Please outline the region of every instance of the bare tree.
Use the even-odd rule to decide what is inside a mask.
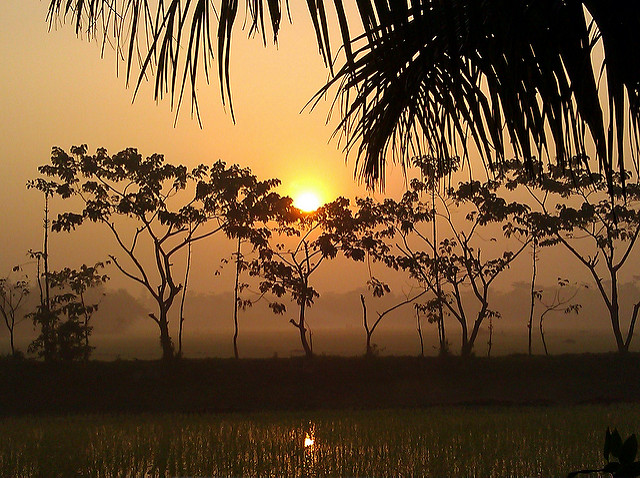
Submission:
[[[0,279],[0,313],[1,313],[10,336],[10,341],[11,355],[16,357],[17,353],[14,342],[15,332],[15,327],[26,319],[26,316],[20,314],[20,310],[24,305],[24,301],[30,293],[30,284],[26,275],[23,278],[13,279],[10,274]],[[22,271],[20,266],[15,266],[12,270],[13,273]]]
[[[539,318],[539,328],[542,342],[544,347],[545,355],[549,355],[548,349],[544,333],[544,320],[547,314],[561,311],[565,314],[573,313],[578,314],[582,306],[578,303],[573,302],[577,295],[580,289],[579,285],[575,283],[571,285],[567,279],[558,278],[558,283],[550,300],[545,298],[543,291],[536,291],[536,299],[540,302],[544,309]],[[567,294],[562,294],[564,290]]]
[[[372,356],[376,354],[377,347],[372,343],[371,339],[374,332],[385,316],[402,307],[409,304],[414,303],[428,292],[428,290],[422,289],[413,294],[409,293],[404,299],[399,301],[381,312],[376,312],[377,317],[370,326],[367,316],[367,311],[364,294],[360,294],[360,298],[363,311],[363,323],[366,334],[366,347],[365,352],[366,356]],[[381,297],[390,292],[389,286],[372,277],[368,282],[368,285],[371,290],[374,297]]]

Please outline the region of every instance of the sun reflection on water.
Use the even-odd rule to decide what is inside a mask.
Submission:
[[[309,448],[314,446],[315,440],[310,433],[307,432],[304,441],[304,446],[305,448]]]
[[[310,422],[307,430],[304,435],[303,447],[304,451],[304,458],[302,463],[301,476],[306,478],[318,476],[318,453],[315,432],[315,425],[311,422]]]

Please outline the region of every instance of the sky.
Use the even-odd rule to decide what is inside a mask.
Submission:
[[[0,55],[4,65],[0,73],[0,129],[0,199],[5,206],[0,212],[0,240],[4,250],[0,258],[0,270],[7,271],[12,265],[25,262],[27,250],[41,248],[43,199],[36,191],[26,191],[25,183],[37,174],[36,167],[48,162],[53,145],[68,149],[73,145],[88,144],[90,152],[101,146],[114,153],[127,147],[137,147],[142,154],[163,153],[168,162],[194,166],[200,163],[210,164],[219,159],[249,167],[262,179],[277,177],[283,182],[279,192],[294,196],[307,189],[316,190],[324,202],[342,196],[367,195],[366,189],[354,180],[353,159],[347,163],[337,141],[329,141],[336,123],[326,123],[330,102],[324,100],[314,112],[300,111],[329,76],[319,53],[310,20],[298,1],[292,8],[293,24],[285,23],[277,47],[270,43],[265,49],[260,38],[247,39],[247,31],[238,30],[233,44],[231,72],[236,125],[221,102],[217,75],[212,75],[208,86],[202,75],[198,90],[203,128],[190,114],[188,102],[184,105],[174,128],[175,113],[167,100],[156,103],[153,98],[153,82],[144,83],[133,102],[134,88],[126,88],[123,63],[117,64],[115,52],[107,46],[102,59],[99,44],[76,38],[73,26],[65,25],[49,31],[46,19],[48,1],[3,0],[0,4]],[[59,267],[72,254],[79,262],[95,262],[95,241],[85,239],[97,233],[81,231],[73,238],[52,237],[51,258],[53,267]],[[402,192],[402,176],[391,170],[388,192]],[[60,205],[52,204],[54,214]]]
[[[232,46],[231,77],[236,125],[221,102],[217,74],[212,75],[208,86],[202,76],[198,89],[202,128],[190,114],[186,102],[176,122],[168,100],[156,103],[153,98],[153,83],[144,83],[133,102],[133,88],[125,88],[124,63],[118,64],[113,50],[107,47],[101,59],[100,44],[76,38],[73,26],[64,25],[49,31],[46,19],[48,0],[1,0],[0,7],[0,109],[0,202],[4,207],[0,208],[0,275],[6,275],[14,265],[28,263],[27,250],[42,248],[43,197],[24,185],[37,175],[37,167],[48,162],[53,145],[68,150],[72,145],[87,144],[90,151],[105,146],[112,154],[127,147],[137,147],[142,154],[163,153],[168,162],[193,167],[201,163],[210,164],[219,159],[249,167],[262,179],[277,177],[283,182],[279,192],[294,196],[308,189],[316,191],[324,202],[343,195],[352,198],[371,193],[354,179],[354,157],[346,159],[336,140],[330,140],[338,115],[327,124],[330,100],[320,102],[315,111],[300,111],[330,75],[318,53],[315,35],[303,2],[291,2],[293,24],[284,23],[277,46],[263,47],[261,38],[247,39],[247,32],[237,29]],[[97,225],[85,226],[72,234],[53,234],[50,246],[51,264],[53,269],[104,260],[118,248]],[[191,281],[193,290],[200,293],[227,292],[233,289],[230,272],[214,277],[221,260],[234,250],[231,242],[223,238],[195,247],[196,260]],[[338,293],[362,288],[369,277],[365,266],[350,264],[344,259],[319,269],[316,278],[320,293]],[[561,250],[550,261],[539,270],[539,283],[554,284],[559,273],[574,274],[574,280],[586,279],[582,270],[566,262]],[[406,184],[399,168],[392,165],[388,168],[385,194],[398,198]],[[503,290],[530,277],[530,259],[523,259],[501,286]],[[129,283],[112,268],[109,288],[130,287]],[[628,266],[622,281],[636,280],[635,267]],[[52,208],[53,215],[65,206],[54,201]],[[558,262],[566,266],[558,271]]]

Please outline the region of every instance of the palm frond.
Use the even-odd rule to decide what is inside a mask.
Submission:
[[[571,167],[570,157],[594,155],[610,181],[614,170],[627,168],[630,160],[624,154],[631,149],[631,162],[637,169],[640,140],[640,2],[621,0],[355,0],[359,35],[350,34],[354,18],[347,18],[349,2],[333,0],[331,10],[336,16],[343,56],[330,82],[318,94],[314,102],[335,87],[341,112],[340,131],[344,134],[346,151],[356,148],[358,173],[372,186],[383,186],[385,166],[390,157],[405,165],[417,151],[443,157],[453,154],[469,155],[472,145],[486,164],[493,165],[512,152],[526,161],[545,156]],[[230,54],[233,31],[237,28],[238,0],[221,0],[217,10],[209,0],[50,0],[48,22],[71,19],[77,33],[112,41],[127,61],[127,80],[132,74],[134,60],[139,59],[136,92],[144,78],[155,70],[155,99],[169,93],[178,106],[189,85],[192,105],[197,115],[196,81],[203,73],[207,78],[215,50],[211,38],[212,14],[217,14],[217,59],[222,99],[231,104]],[[259,31],[266,42],[265,27],[270,27],[276,42],[287,2],[282,0],[246,0],[251,34]],[[328,67],[335,67],[329,34],[329,1],[305,0],[316,33],[319,50]],[[594,50],[599,45],[603,45],[606,91],[602,91]]]
[[[638,86],[640,82],[640,60],[632,52],[640,46],[640,2],[536,0],[410,0],[406,2],[385,2],[361,0],[358,5],[365,34],[352,40],[355,59],[347,60],[332,80],[318,94],[317,99],[336,86],[342,118],[339,130],[346,136],[345,149],[350,151],[356,144],[359,173],[372,186],[383,185],[385,165],[391,152],[394,159],[406,165],[416,148],[425,148],[432,154],[445,157],[474,144],[480,157],[491,166],[511,153],[528,161],[537,156],[547,156],[569,167],[569,158],[595,156],[610,180],[613,169],[638,164]],[[601,102],[594,47],[598,39],[602,41],[607,84],[604,108]],[[630,149],[632,153],[631,161],[623,154]]]

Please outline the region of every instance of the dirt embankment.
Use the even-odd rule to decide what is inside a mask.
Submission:
[[[624,357],[613,354],[548,356],[546,357],[511,356],[487,359],[384,357],[370,359],[358,358],[317,357],[310,361],[299,358],[242,360],[223,359],[183,360],[168,364],[149,361],[128,361],[51,364],[29,361],[0,360],[0,415],[42,413],[169,412],[225,412],[234,411],[422,407],[437,405],[500,404],[506,405],[599,403],[640,401],[640,354],[630,354]]]

